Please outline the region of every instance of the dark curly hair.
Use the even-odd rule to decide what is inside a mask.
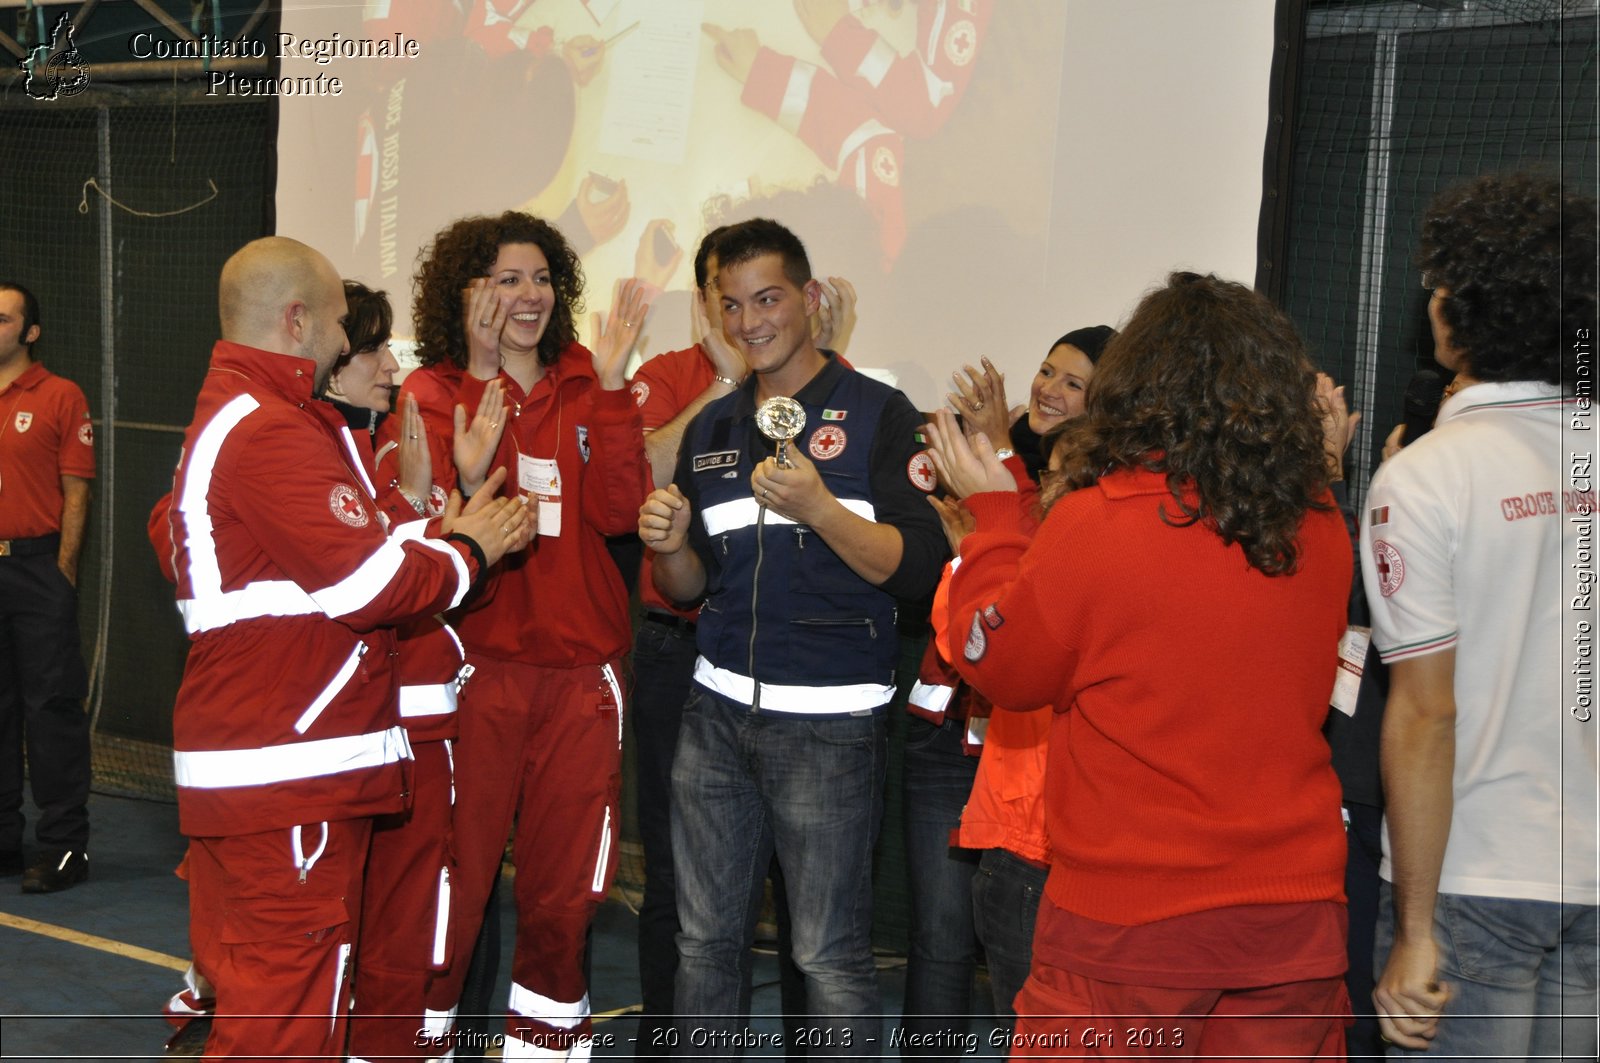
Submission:
[[[538,246],[548,262],[555,301],[549,322],[538,345],[540,363],[547,366],[555,362],[563,349],[577,338],[576,323],[583,311],[584,274],[578,257],[558,230],[543,220],[522,212],[508,211],[496,217],[477,216],[460,219],[441,231],[422,255],[414,279],[413,321],[419,346],[418,357],[425,366],[446,362],[465,369],[468,348],[463,327],[463,292],[474,278],[486,276],[504,244],[526,243]]]
[[[1328,486],[1322,430],[1315,398],[1315,373],[1291,321],[1259,293],[1209,274],[1171,273],[1167,286],[1146,295],[1127,324],[1105,349],[1087,393],[1085,415],[1063,428],[1063,481],[1072,488],[1083,488],[1119,467],[1164,472],[1173,502],[1162,504],[1162,521],[1178,528],[1202,522],[1229,544],[1239,543],[1249,564],[1267,575],[1292,574],[1298,561],[1297,534],[1307,509],[1326,507],[1317,501]],[[1198,495],[1197,505],[1185,501],[1186,488]]]
[[[1572,381],[1575,369],[1572,341],[1582,328],[1594,328],[1596,309],[1596,201],[1568,190],[1556,178],[1532,174],[1485,175],[1447,190],[1435,198],[1423,222],[1419,264],[1429,276],[1429,284],[1447,291],[1439,310],[1450,330],[1451,343],[1463,352],[1471,376],[1480,381],[1538,380],[1553,384]]]

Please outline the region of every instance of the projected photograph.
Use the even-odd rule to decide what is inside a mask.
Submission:
[[[701,236],[714,225],[755,216],[777,217],[802,235],[819,276],[843,276],[859,291],[862,310],[851,354],[861,365],[890,371],[915,399],[932,398],[937,387],[921,363],[944,365],[984,354],[983,315],[950,311],[996,299],[1013,306],[1036,302],[1043,280],[1054,169],[1056,127],[1064,14],[1062,4],[984,0],[811,0],[754,4],[732,0],[379,0],[349,7],[286,6],[282,29],[310,42],[332,42],[318,58],[285,58],[282,75],[336,74],[343,85],[339,96],[285,96],[280,100],[278,232],[305,237],[329,252],[344,273],[398,293],[402,336],[416,254],[441,226],[458,216],[519,208],[553,220],[584,257],[590,310],[608,306],[614,283],[638,275],[657,295],[640,352],[668,350],[688,341],[693,252]],[[371,43],[412,57],[363,57]]]

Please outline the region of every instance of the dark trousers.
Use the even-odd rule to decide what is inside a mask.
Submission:
[[[33,799],[41,814],[34,833],[41,848],[85,850],[89,833],[87,806],[90,778],[90,731],[83,704],[87,691],[87,678],[80,648],[76,591],[57,567],[54,549],[29,555],[0,557],[0,852],[20,850],[24,838],[22,796],[24,751]]]
[[[630,715],[635,741],[637,820],[645,866],[645,882],[638,923],[638,947],[642,1010],[635,1051],[642,1056],[672,1055],[675,981],[679,963],[677,937],[680,927],[672,846],[671,775],[685,703],[690,693],[697,652],[693,628],[647,612],[636,627],[633,660],[634,689],[630,698]],[[777,922],[780,989],[790,1059],[806,1055],[793,1033],[805,1019],[805,979],[793,962],[790,948],[787,897],[780,868],[773,861],[770,874]],[[752,957],[746,952],[742,961],[741,1012],[750,1010]],[[758,918],[764,899],[764,883],[757,883],[749,902],[750,919]]]
[[[903,784],[911,921],[903,1021],[905,1031],[918,1036],[901,1048],[902,1055],[924,1055],[955,1059],[961,1053],[950,1046],[968,1030],[979,945],[974,925],[973,877],[978,865],[978,852],[952,846],[951,839],[972,789],[979,760],[962,750],[966,721],[949,717],[939,727],[919,718],[910,719],[906,736]]]

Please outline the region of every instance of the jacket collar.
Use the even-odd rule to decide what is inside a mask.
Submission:
[[[792,397],[803,405],[824,405],[832,393],[840,376],[846,371],[835,352],[825,349],[819,349],[825,360],[823,367]],[[733,412],[736,419],[742,419],[753,416],[756,405],[755,396],[757,383],[755,374],[751,372],[738,393]]]
[[[272,352],[225,340],[217,340],[213,350],[210,371],[236,374],[302,407],[313,400],[315,363],[309,359]]]
[[[1540,381],[1483,382],[1465,388],[1445,400],[1436,417],[1435,426],[1444,424],[1447,420],[1472,411],[1487,408],[1522,407],[1563,401],[1559,386]]]

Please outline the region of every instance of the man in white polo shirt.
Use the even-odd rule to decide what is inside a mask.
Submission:
[[[1597,908],[1596,853],[1597,722],[1580,710],[1567,637],[1594,624],[1593,607],[1564,592],[1584,534],[1593,557],[1593,483],[1566,458],[1575,445],[1593,453],[1592,430],[1564,435],[1593,415],[1569,393],[1586,357],[1591,388],[1596,271],[1595,204],[1540,176],[1484,177],[1441,194],[1424,221],[1421,258],[1438,361],[1457,373],[1432,432],[1388,461],[1374,479],[1362,528],[1363,566],[1376,646],[1392,671],[1382,739],[1382,770],[1386,796],[1384,902],[1376,941],[1380,977],[1374,994],[1383,1034],[1395,1044],[1439,1056],[1595,1058]]]

